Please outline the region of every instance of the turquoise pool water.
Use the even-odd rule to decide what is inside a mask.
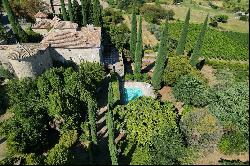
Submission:
[[[143,95],[142,90],[139,88],[125,88],[124,93],[125,103],[128,103],[130,101]]]

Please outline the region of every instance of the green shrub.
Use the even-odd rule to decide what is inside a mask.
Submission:
[[[9,71],[4,68],[2,68],[4,67],[0,65],[0,77],[5,77],[3,78],[9,79],[13,78],[13,76]]]
[[[39,43],[42,39],[43,38],[41,34],[35,32],[30,28],[32,27],[27,27],[29,28],[25,29],[26,34],[27,32],[29,42],[34,43]]]
[[[209,101],[209,92],[204,82],[195,76],[193,76],[189,74],[190,75],[186,75],[180,78],[174,86],[173,89],[173,93],[176,99],[180,100],[184,102],[186,103],[184,104],[191,104],[198,107],[202,107],[207,105]]]
[[[142,15],[148,23],[153,23],[158,24],[160,21],[160,19],[164,19],[168,13],[171,17],[172,15],[173,17],[174,13],[173,11],[169,12],[162,7],[161,6],[151,5],[145,4],[140,10],[140,11]]]
[[[208,110],[204,109],[194,109],[182,115],[180,122],[180,128],[184,135],[188,144],[196,149],[196,151],[204,152],[208,152],[213,150],[217,147],[217,143],[218,143],[223,133],[222,128],[219,122],[216,117],[211,114]]]
[[[214,20],[217,20],[219,22],[226,23],[228,20],[228,16],[226,15],[217,15],[213,17],[216,19]]]
[[[246,146],[247,139],[243,134],[238,131],[232,131],[234,132],[229,132],[223,135],[219,143],[219,150],[224,154],[240,154],[242,152],[246,152],[248,150],[248,146]]]
[[[180,78],[181,77],[185,75],[190,74],[202,79],[202,77],[201,73],[189,64],[189,62],[188,57],[184,56],[179,56],[173,55],[173,57],[169,57],[167,63],[167,65],[164,71],[163,80],[164,84],[169,85],[174,85]]]

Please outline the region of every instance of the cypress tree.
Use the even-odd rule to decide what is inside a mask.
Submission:
[[[82,25],[85,26],[87,25],[87,7],[88,3],[87,0],[81,0],[81,4],[82,18]]]
[[[62,13],[63,19],[64,21],[68,21],[67,11],[66,10],[64,0],[60,0]]]
[[[99,0],[93,0],[93,22],[94,26],[101,26],[101,8]]]
[[[139,75],[141,73],[142,61],[142,46],[143,48],[142,41],[142,18],[140,14],[139,19],[139,27],[137,36],[137,40],[135,54],[135,69],[134,73],[137,75]]]
[[[190,7],[189,9],[186,16],[182,31],[179,41],[178,45],[176,49],[176,54],[178,55],[182,55],[184,54],[184,50],[187,36],[188,32],[189,23],[190,17]]]
[[[205,20],[199,35],[194,49],[193,53],[192,53],[189,61],[192,66],[196,67],[196,65],[198,62],[199,55],[201,50],[203,41],[204,39],[207,27],[207,24],[209,15],[208,14]]]
[[[108,135],[109,139],[108,139],[110,155],[111,157],[112,165],[118,165],[117,156],[117,151],[116,146],[114,140],[114,129],[113,125],[114,126],[113,122],[112,109],[114,104],[113,99],[113,90],[111,85],[111,81],[109,84],[108,101],[108,112],[106,114],[107,125],[108,131]]]
[[[81,16],[80,7],[77,1],[78,0],[73,0],[73,6],[72,4],[73,14],[73,21],[79,25],[81,25],[82,24],[81,19],[82,19]]]
[[[152,84],[155,89],[160,89],[161,81],[162,81],[162,77],[164,70],[166,61],[169,48],[169,44],[168,23],[168,19],[166,19],[166,21],[161,37],[160,44],[156,61],[155,67],[153,73],[152,80]]]
[[[94,99],[88,99],[88,117],[91,129],[91,134],[92,142],[95,144],[97,144],[96,127],[96,119],[95,112],[97,108],[95,101],[92,100]]]
[[[134,10],[133,10],[131,23],[131,27],[130,42],[130,54],[133,61],[134,61],[136,47],[137,29],[137,25],[136,14]]]
[[[68,8],[69,18],[72,23],[74,20],[73,12],[71,0],[68,0]]]
[[[4,8],[7,13],[9,22],[10,22],[12,29],[14,33],[18,38],[19,41],[24,42],[28,42],[28,35],[22,28],[15,17],[8,0],[3,0],[3,4]]]

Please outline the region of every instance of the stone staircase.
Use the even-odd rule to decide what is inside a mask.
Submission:
[[[105,115],[107,111],[107,106],[105,106],[101,108],[97,111],[97,135],[99,139],[102,139],[107,137],[108,135],[106,123],[106,117]]]

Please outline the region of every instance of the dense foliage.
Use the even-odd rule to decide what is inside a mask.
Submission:
[[[140,12],[144,18],[148,23],[152,23],[159,24],[161,19],[165,19],[167,14],[167,9],[166,11],[163,7],[154,5],[148,5],[147,4],[143,5],[140,9]]]
[[[209,100],[209,94],[210,94],[206,85],[204,82],[195,76],[188,74],[190,75],[186,75],[180,78],[174,86],[173,89],[173,93],[176,98],[186,103],[187,104],[191,104],[200,107],[206,106],[208,104]]]
[[[67,133],[71,130],[76,130],[82,133],[81,126],[86,120],[90,124],[91,138],[92,142],[96,144],[96,132],[95,127],[96,123],[95,119],[96,103],[96,88],[102,80],[104,76],[103,68],[100,65],[87,62],[80,65],[79,70],[74,70],[71,68],[54,68],[47,71],[36,79],[34,80],[29,79],[17,80],[12,80],[8,82],[8,89],[9,103],[10,107],[8,111],[13,115],[10,118],[1,123],[1,135],[6,137],[8,149],[13,153],[40,153],[44,151],[48,151],[54,144],[56,149],[50,151],[52,156],[50,163],[59,162],[65,163],[70,149],[69,149],[59,144],[55,145],[60,134]],[[55,156],[60,158],[57,162]],[[62,140],[64,144],[68,141]],[[69,141],[74,141],[70,137]],[[60,140],[64,138],[61,136]]]
[[[176,115],[173,111],[173,105],[169,103],[161,103],[158,101],[148,97],[143,97],[134,100],[130,102],[124,106],[117,106],[114,110],[114,116],[118,117],[116,124],[117,130],[124,129],[128,134],[126,137],[126,141],[128,141],[128,147],[126,147],[125,153],[128,153],[131,149],[133,145],[141,146],[150,145],[153,137],[157,134],[163,132],[165,126],[174,129],[177,127],[175,121]]]
[[[173,56],[168,58],[167,66],[165,68],[162,79],[165,85],[168,85],[173,86],[181,77],[185,75],[190,74],[197,77],[201,79],[203,79],[201,73],[189,64],[189,61],[187,56],[181,56],[175,55]]]
[[[249,144],[248,140],[249,134],[249,125],[248,127],[249,119],[249,88],[246,83],[235,83],[227,87],[216,87],[212,90],[211,103],[208,108],[219,120],[223,126],[226,134],[221,141],[220,145],[220,149],[225,153],[242,152],[246,151]],[[235,143],[237,145],[230,146]]]
[[[184,114],[181,119],[180,124],[181,130],[184,132],[186,140],[189,145],[194,147],[201,152],[206,152],[211,151],[215,149],[222,135],[222,128],[216,117],[213,116],[210,112],[205,109],[194,109]]]

